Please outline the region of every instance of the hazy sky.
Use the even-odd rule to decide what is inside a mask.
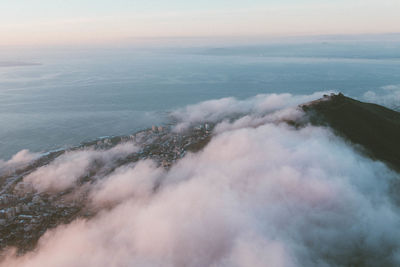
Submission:
[[[54,44],[120,42],[145,37],[202,37],[275,36],[298,35],[383,33],[400,32],[400,0],[205,0],[199,1],[187,0],[0,0],[0,45],[29,44]]]

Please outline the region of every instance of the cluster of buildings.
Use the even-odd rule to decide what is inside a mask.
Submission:
[[[73,203],[64,203],[59,199],[55,200],[54,196],[50,196],[42,194],[37,194],[28,193],[23,196],[16,194],[6,194],[1,196],[0,215],[0,248],[2,249],[8,246],[15,246],[22,252],[27,250],[33,248],[39,238],[47,229],[52,228],[61,223],[65,223],[74,219],[80,210],[80,206]]]
[[[137,133],[133,138],[137,144],[141,145],[142,150],[138,152],[139,159],[152,159],[160,165],[168,169],[171,165],[181,158],[184,157],[187,152],[196,152],[205,146],[211,138],[212,125],[208,123],[204,123],[191,128],[181,133],[176,133],[165,127],[160,127],[154,126],[150,129]]]

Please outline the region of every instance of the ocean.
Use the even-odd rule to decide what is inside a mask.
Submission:
[[[321,42],[255,45],[249,46],[211,46],[155,48],[98,48],[0,49],[0,159],[7,160],[14,154],[23,149],[40,152],[69,147],[104,136],[126,135],[151,126],[167,123],[169,119],[169,112],[181,107],[207,100],[233,96],[242,99],[256,95],[274,93],[309,94],[320,91],[335,91],[362,100],[371,100],[371,96],[387,101],[392,100],[391,92],[400,97],[400,46],[398,42]]]

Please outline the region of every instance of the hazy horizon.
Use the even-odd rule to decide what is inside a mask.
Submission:
[[[21,0],[0,3],[0,8],[3,12],[0,18],[1,46],[40,45],[82,45],[117,44],[136,43],[132,40],[148,39],[159,40],[163,38],[197,38],[202,37],[211,38],[250,38],[259,39],[295,36],[379,34],[400,33],[400,2],[395,0],[370,0],[364,1],[352,0],[348,1],[340,0],[333,3],[329,1],[304,0],[296,1],[291,0],[279,1],[273,0],[231,1],[225,0],[200,2],[175,0],[166,2],[161,0],[139,1],[118,0],[110,2],[104,0],[98,1],[80,1],[74,0],[69,2],[44,0],[38,1]]]

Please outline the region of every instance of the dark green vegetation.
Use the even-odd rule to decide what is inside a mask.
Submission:
[[[347,97],[342,94],[327,96],[323,99],[301,106],[304,111],[308,114],[312,124],[322,126],[329,126],[334,129],[336,133],[348,140],[363,147],[364,151],[369,157],[386,162],[392,168],[400,172],[400,113],[378,105],[369,103],[364,103]]]

